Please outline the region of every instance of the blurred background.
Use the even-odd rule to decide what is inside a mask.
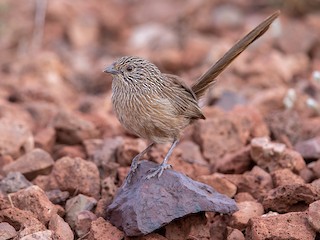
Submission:
[[[160,1],[140,0],[97,0],[87,1],[47,0],[19,1],[1,0],[0,5],[0,101],[15,103],[42,102],[86,113],[94,112],[103,117],[102,123],[109,117],[113,123],[113,116],[110,104],[111,77],[101,71],[108,65],[122,55],[137,55],[148,59],[156,64],[161,71],[181,75],[189,85],[195,80],[212,64],[216,61],[239,39],[277,9],[282,11],[281,15],[266,34],[235,61],[219,78],[219,82],[206,97],[206,104],[215,104],[219,98],[225,97],[239,103],[254,101],[257,96],[268,94],[275,89],[283,95],[288,89],[294,88],[308,94],[317,100],[317,95],[314,90],[307,91],[320,69],[320,2],[292,0],[251,1],[193,0]]]

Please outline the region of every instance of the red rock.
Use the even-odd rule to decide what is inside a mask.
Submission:
[[[284,185],[297,184],[303,184],[306,182],[298,175],[294,174],[291,170],[287,169],[280,169],[271,173],[271,178],[272,176],[274,186],[277,187]]]
[[[264,211],[263,205],[255,201],[245,201],[237,203],[237,205],[239,210],[236,212],[232,214],[229,225],[234,228],[238,229],[241,231],[245,230],[249,221],[251,218],[263,215]]]
[[[195,214],[183,217],[183,218],[176,220],[165,226],[165,237],[168,239],[183,240],[192,238],[199,239],[210,239],[210,232],[209,228],[207,224],[207,220],[204,214],[202,213],[197,213],[199,214]]]
[[[8,164],[12,163],[14,160],[10,155],[6,155],[4,156],[0,156],[0,174],[6,175],[5,174],[3,170],[3,167]]]
[[[263,117],[260,112],[255,109],[257,108],[246,106],[236,106],[232,112],[230,112],[230,118],[234,121],[236,125],[239,129],[239,133],[241,136],[242,142],[246,142],[250,141],[251,138],[269,136],[269,131],[268,127],[264,121]]]
[[[251,140],[251,155],[252,159],[256,162],[258,166],[270,172],[278,169],[287,168],[297,173],[305,167],[305,163],[303,159],[299,153],[289,149],[286,149],[284,144],[274,143],[269,141],[268,138],[256,138]]]
[[[101,185],[101,189],[102,187],[101,193],[102,197],[107,198],[113,198],[115,194],[118,189],[118,186],[116,184],[117,180],[113,177],[106,177],[106,178],[102,180]]]
[[[215,173],[211,175],[207,175],[199,176],[197,179],[197,180],[206,184],[212,187],[217,191],[220,193],[224,194],[232,198],[236,193],[237,191],[237,186],[231,182],[226,178],[225,178],[223,174]]]
[[[111,204],[112,200],[113,199],[105,198],[101,198],[97,203],[96,207],[94,212],[97,217],[101,217],[106,218],[106,210],[107,206]]]
[[[277,142],[285,143],[288,147],[292,147],[298,140],[300,136],[301,122],[301,118],[297,112],[295,111],[290,110],[286,111],[281,111],[274,113],[268,115],[266,120],[270,128],[272,135]]]
[[[70,195],[69,192],[65,191],[61,191],[60,189],[56,189],[48,191],[45,192],[48,198],[51,202],[55,204],[59,204],[63,203],[68,199]]]
[[[246,144],[242,142],[241,133],[239,133],[239,126],[235,124],[231,118],[225,114],[221,113],[213,117],[207,115],[207,119],[204,121],[197,121],[195,124],[194,137],[196,141],[201,147],[204,158],[208,160],[213,165],[222,157],[226,154],[238,151]]]
[[[308,167],[312,172],[315,178],[320,178],[320,160],[319,160],[312,162],[308,164]]]
[[[255,197],[254,199],[253,197],[250,193],[246,192],[240,192],[236,194],[234,198],[237,203],[245,201],[256,201]]]
[[[21,173],[17,172],[10,172],[5,178],[1,180],[0,185],[0,190],[1,190],[6,193],[11,193],[16,192],[21,189],[28,188],[26,187],[32,186],[32,183],[27,180]]]
[[[306,166],[306,167],[302,169],[299,173],[300,177],[304,180],[305,183],[309,183],[315,178],[314,175],[313,171]]]
[[[86,196],[82,194],[77,195],[77,196],[70,199],[66,202],[66,215],[65,219],[67,223],[72,227],[70,228],[74,228],[76,223],[77,217],[80,213],[81,212],[87,210],[89,211],[92,210],[97,203],[97,202],[94,198]]]
[[[120,165],[116,161],[116,154],[118,147],[120,147],[123,143],[123,138],[121,137],[117,137],[115,138],[108,138],[104,139],[96,149],[89,152],[89,156],[91,157],[93,162],[96,164],[99,169],[102,169],[101,173],[101,177],[105,177],[110,176],[116,177],[117,173],[117,169],[118,169]],[[89,144],[88,142],[87,150],[88,152],[89,150]],[[90,140],[85,140],[88,141]]]
[[[30,114],[31,112],[31,115],[36,125],[37,128],[41,133],[42,129],[51,128],[52,122],[54,118],[57,114],[59,110],[59,108],[56,104],[48,102],[38,101],[33,101],[25,104],[25,107]],[[45,136],[42,137],[46,137],[43,139],[49,139]]]
[[[91,211],[86,210],[79,212],[79,213],[76,218],[75,225],[75,230],[76,234],[80,237],[82,237],[90,231],[90,229],[92,221],[96,220],[97,218],[97,216],[93,213]]]
[[[37,219],[36,218],[32,212],[28,211],[21,210],[17,208],[12,207],[10,208],[4,209],[0,211],[0,222],[4,222],[5,221],[10,222],[14,222],[18,229],[21,229],[18,234],[19,239],[25,236],[39,231],[43,231],[46,230],[45,226]]]
[[[181,158],[185,161],[189,163],[194,163],[206,166],[208,166],[208,162],[204,160],[201,153],[200,148],[198,145],[191,141],[182,141],[181,144],[180,142],[176,148],[176,151],[180,151],[181,153]]]
[[[279,47],[286,53],[294,54],[295,53],[305,53],[311,50],[317,40],[317,35],[315,31],[308,25],[292,18],[291,21],[283,21],[282,23],[283,27],[281,33],[281,35],[277,38]],[[299,9],[299,6],[292,6],[288,8],[295,9]],[[299,38],[304,40],[303,42],[299,41]]]
[[[32,182],[33,184],[38,186],[45,191],[48,191],[58,189],[59,187],[55,178],[54,178],[50,175],[39,175],[39,176],[35,178]]]
[[[22,240],[32,240],[36,239],[47,240],[51,240],[55,239],[53,237],[53,232],[49,230],[44,230],[46,231],[41,231],[30,234],[25,236],[19,239]]]
[[[34,146],[34,139],[32,134],[29,128],[24,123],[14,120],[7,118],[0,118],[0,156],[8,155],[13,156],[11,157],[16,158],[32,150]]]
[[[35,215],[43,224],[47,224],[52,216],[57,213],[57,208],[50,201],[47,197],[44,191],[37,186],[32,186],[27,188],[11,194],[10,196],[13,203],[16,207],[22,210],[27,210],[35,214]]]
[[[144,236],[138,237],[137,240],[168,240],[168,239],[156,233],[150,233],[152,234],[148,234]]]
[[[56,134],[55,129],[51,127],[47,127],[47,128],[42,129],[36,134],[34,139],[36,148],[40,148],[48,152],[52,152],[53,147],[56,140]]]
[[[320,232],[320,220],[319,222],[320,216],[320,200],[314,202],[309,205],[308,214],[308,220],[309,224],[313,227],[316,232]]]
[[[214,167],[214,171],[217,171],[223,173],[239,174],[244,173],[244,172],[249,170],[251,165],[253,164],[253,162],[250,155],[250,146],[246,146],[238,151],[230,154],[226,154],[222,159],[217,160],[216,164]]]
[[[61,111],[56,116],[54,120],[53,125],[56,131],[57,137],[57,141],[61,143],[71,144],[75,144],[82,143],[84,140],[92,138],[97,138],[100,134],[95,125],[91,122],[86,120],[78,114],[73,113],[69,112]]]
[[[251,240],[276,239],[283,240],[287,239],[298,240],[302,239],[305,240],[314,240],[316,235],[315,231],[310,226],[307,221],[307,213],[303,212],[291,212],[291,213],[276,215],[277,216],[260,217],[252,218],[249,222],[249,224],[246,230],[246,239]]]
[[[320,137],[316,137],[305,141],[301,141],[296,144],[294,148],[297,151],[306,159],[316,159],[320,158]]]
[[[251,194],[255,199],[259,199],[264,196],[267,192],[273,188],[273,185],[271,176],[266,172],[262,169],[257,166],[255,166],[252,170],[243,174],[226,174],[225,177],[237,186],[238,190],[238,192],[247,192]]]
[[[245,240],[245,238],[243,234],[240,230],[236,229],[235,229],[228,227],[227,229],[228,233],[227,231],[227,236],[226,240]]]
[[[113,240],[122,240],[124,237],[124,233],[113,226],[108,222],[103,219],[101,217],[96,220],[92,222],[89,235],[88,235],[87,239],[90,240],[100,240],[104,239]]]
[[[265,209],[270,209],[277,212],[282,213],[292,211],[302,211],[306,210],[309,204],[319,199],[320,197],[319,193],[316,188],[309,184],[292,184],[288,185],[283,185],[273,189],[269,191],[267,196],[263,200],[263,204]]]
[[[117,162],[122,166],[130,166],[133,158],[145,149],[147,146],[146,142],[143,139],[137,138],[136,139],[126,138],[118,148],[117,147],[116,156]]]
[[[87,157],[84,149],[83,146],[79,145],[71,145],[73,146],[65,145],[55,145],[54,149],[53,150],[53,155],[54,159],[59,159],[63,157],[69,157],[74,158],[78,157],[79,158],[86,159]]]
[[[100,183],[99,172],[95,164],[91,162],[84,160],[80,158],[75,158],[65,157],[56,161],[52,171],[51,176],[56,182],[58,187],[63,191],[69,191],[71,195],[76,191],[83,194],[94,197],[98,199],[100,194]]]
[[[54,232],[54,239],[61,240],[72,240],[74,239],[74,235],[69,225],[57,214],[56,214],[52,216],[49,222],[49,224],[48,229]]]
[[[0,225],[0,238],[4,240],[6,240],[14,238],[17,236],[17,232],[13,226],[6,222],[1,222]]]
[[[3,171],[7,173],[17,171],[17,172],[21,172],[27,179],[31,180],[35,178],[36,176],[40,175],[44,175],[49,174],[51,170],[54,163],[53,159],[52,158],[48,153],[41,149],[33,149],[33,150],[24,155],[23,155],[15,161],[11,163],[4,166]]]

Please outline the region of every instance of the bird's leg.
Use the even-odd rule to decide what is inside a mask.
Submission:
[[[178,140],[174,140],[171,146],[162,163],[157,167],[151,169],[147,172],[150,172],[150,174],[148,174],[146,178],[149,179],[153,177],[158,176],[158,178],[162,175],[163,171],[172,167],[171,165],[167,163],[169,158],[171,155],[178,142]]]
[[[148,147],[141,152],[133,158],[129,173],[128,174],[126,178],[126,183],[130,183],[133,176],[135,172],[138,167],[140,158],[146,153],[147,153],[154,144],[155,143],[151,143]]]

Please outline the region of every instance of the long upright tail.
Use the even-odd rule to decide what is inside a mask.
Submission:
[[[211,85],[215,82],[216,78],[234,59],[238,56],[252,43],[264,34],[268,29],[271,24],[279,15],[280,11],[274,13],[261,23],[244,37],[239,41],[219,60],[212,66],[211,66],[209,70],[203,74],[191,88],[197,97],[199,99]]]

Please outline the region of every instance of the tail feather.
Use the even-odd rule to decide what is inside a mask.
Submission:
[[[233,46],[226,54],[211,67],[208,71],[203,74],[191,88],[197,97],[199,99],[211,85],[215,83],[217,77],[234,59],[238,56],[252,43],[264,34],[268,29],[271,24],[279,15],[280,11],[274,13],[261,23]]]

